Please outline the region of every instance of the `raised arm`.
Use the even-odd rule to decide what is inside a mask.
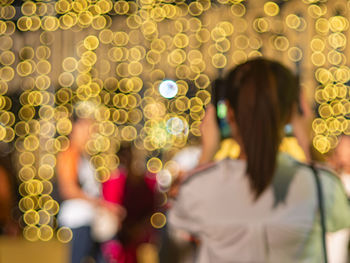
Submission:
[[[207,108],[204,119],[202,120],[201,129],[202,152],[199,161],[199,165],[207,163],[213,160],[214,157],[220,146],[220,133],[216,118],[216,109],[211,103]]]

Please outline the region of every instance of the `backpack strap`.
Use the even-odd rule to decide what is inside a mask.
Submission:
[[[323,191],[321,181],[320,179],[318,170],[315,168],[314,164],[311,164],[310,167],[313,172],[316,184],[317,190],[318,205],[320,214],[321,232],[322,243],[323,251],[324,263],[328,263],[327,251],[326,242],[326,225],[325,210],[323,196]]]

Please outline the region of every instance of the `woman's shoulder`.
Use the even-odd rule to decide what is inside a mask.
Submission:
[[[286,153],[280,153],[278,157],[277,163],[278,163],[277,167],[282,167],[285,169],[293,170],[297,173],[301,173],[311,175],[313,175],[315,171],[322,176],[325,176],[331,178],[338,179],[337,173],[329,166],[325,163],[321,163],[317,162],[312,164],[312,165],[298,160]]]
[[[321,180],[330,181],[335,181],[333,182],[341,183],[340,179],[336,171],[333,170],[330,166],[325,163],[314,163],[311,165],[306,163],[298,162],[297,163],[298,171],[299,173],[308,174],[314,176],[315,172],[319,177],[320,175]]]
[[[72,159],[79,159],[80,155],[80,152],[74,147],[68,147],[67,149],[58,153],[57,158],[67,160],[74,158]]]
[[[337,173],[324,163],[316,163],[311,166],[311,165],[303,163],[297,163],[297,175],[299,179],[295,181],[297,181],[300,187],[304,187],[306,183],[305,177],[308,177],[308,185],[311,185],[315,192],[316,190],[316,180],[315,176],[318,176],[321,182],[322,190],[324,197],[326,201],[326,206],[332,206],[336,204],[338,199],[346,199],[346,195],[343,184],[340,178]]]
[[[188,171],[181,175],[180,183],[181,187],[181,189],[189,189],[195,187],[195,185],[199,183],[197,182],[203,183],[203,181],[209,174],[209,177],[211,173],[215,172],[215,168],[217,167],[217,163],[215,162],[212,162],[200,165],[189,171]]]
[[[219,176],[225,174],[226,172],[230,172],[231,173],[238,170],[237,167],[242,165],[243,162],[239,160],[227,158],[222,160],[217,161],[213,161],[205,164],[200,165],[193,169],[187,172],[183,175],[182,182],[183,185],[196,184],[196,182],[203,183],[203,181],[207,180],[211,180],[218,177]]]

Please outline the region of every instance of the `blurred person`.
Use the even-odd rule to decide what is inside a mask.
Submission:
[[[301,94],[298,104],[298,109],[294,111],[290,123],[285,126],[286,136],[283,138],[279,147],[279,151],[287,153],[297,160],[303,162],[312,160],[309,146],[311,142],[311,125],[313,117],[312,111]],[[162,262],[169,262],[169,257],[171,257],[171,262],[193,262],[196,246],[196,239],[187,232],[172,228],[170,236],[167,230],[163,238],[166,244],[162,244],[160,252]],[[198,146],[188,146],[181,150],[172,158],[178,165],[180,170],[179,174],[173,182],[168,194],[171,197],[176,197],[178,193],[181,182],[185,173],[194,169],[198,166],[201,153],[201,148],[199,144]],[[215,162],[228,158],[237,159],[240,153],[240,145],[231,137],[221,135],[221,140],[219,148],[214,157]],[[213,101],[214,105],[218,104],[215,98],[223,91],[223,82],[213,81]],[[206,162],[202,158],[201,163]],[[203,167],[198,168],[203,170]]]
[[[350,197],[350,135],[342,135],[339,139],[338,144],[330,156],[328,160],[332,166],[339,174],[341,180],[345,188],[348,198]],[[349,259],[348,250],[350,235],[349,229],[345,229],[337,232],[328,234],[327,239],[327,244],[329,260],[329,263],[347,263]]]
[[[181,229],[172,229],[168,230],[166,225],[162,230],[161,242],[160,247],[159,256],[160,262],[173,263],[179,263],[177,262],[186,263],[193,262],[194,257],[196,249],[196,243],[191,234]],[[165,189],[169,197],[175,197],[178,192],[182,175],[187,172],[195,168],[198,164],[201,153],[201,148],[199,144],[195,145],[192,145],[185,147],[176,153],[176,154],[170,159],[176,163],[176,167],[177,172],[175,176],[176,178],[169,189]]]
[[[4,144],[5,143],[0,143],[0,235],[15,236],[19,235],[19,226],[18,219],[14,218],[16,217],[15,212],[17,211],[16,206],[17,197],[16,193],[17,185],[16,179],[13,173],[14,169],[12,163],[11,154],[9,150],[9,146]]]
[[[73,235],[71,246],[71,263],[78,263],[85,262],[89,256],[92,256],[94,244],[91,234],[91,226],[94,215],[94,208],[98,203],[98,199],[100,195],[100,186],[94,177],[94,169],[89,160],[88,155],[85,150],[86,145],[91,136],[91,128],[94,120],[87,118],[78,118],[72,124],[72,131],[70,135],[70,145],[68,149],[57,156],[57,172],[60,195],[63,200],[58,217],[59,224],[71,228]]]
[[[332,154],[328,160],[331,165],[335,171],[336,170],[339,174],[340,178],[341,179],[343,183],[348,196],[350,197],[350,135],[340,135],[338,143]]]
[[[322,242],[316,185],[313,171],[309,166],[298,162],[290,156],[277,150],[284,135],[283,128],[291,119],[296,110],[299,91],[297,79],[290,71],[279,63],[259,58],[247,62],[230,71],[226,79],[226,95],[228,111],[227,117],[232,132],[232,136],[238,143],[241,149],[237,159],[227,159],[217,162],[210,162],[219,148],[220,133],[217,124],[215,107],[209,106],[202,124],[202,154],[199,162],[204,165],[186,175],[170,211],[168,221],[169,227],[186,230],[199,240],[199,249],[196,262],[273,262],[279,263],[300,262],[317,263],[322,262]],[[338,179],[328,170],[318,168],[319,176],[322,183],[327,230],[332,232],[350,226],[350,211],[346,196]]]
[[[121,147],[118,152],[120,163],[118,169],[111,174],[110,179],[103,184],[102,190],[104,199],[108,202],[121,205],[125,208],[126,216],[118,233],[115,238],[103,244],[104,255],[110,263],[116,262],[121,263],[133,263],[140,262],[140,257],[149,255],[140,255],[140,251],[147,245],[152,245],[150,247],[155,247],[156,237],[156,232],[150,223],[150,219],[156,208],[156,200],[157,196],[156,181],[155,175],[146,171],[146,157],[144,152],[136,148],[130,143],[122,143]]]
[[[101,198],[100,184],[95,178],[95,170],[90,162],[89,157],[86,151],[86,145],[92,135],[93,120],[89,118],[76,118],[72,125],[72,131],[69,138],[70,144],[68,149],[58,154],[56,167],[57,171],[59,190],[63,202],[61,204],[58,219],[59,224],[71,228],[73,235],[71,243],[71,263],[78,263],[87,262],[89,257],[93,257],[99,262],[104,262],[100,253],[98,244],[93,238],[91,229],[98,207],[102,206],[113,211],[116,215],[123,212],[118,207],[112,206]]]

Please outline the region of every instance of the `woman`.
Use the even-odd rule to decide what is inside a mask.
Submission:
[[[203,152],[200,163],[208,163],[185,180],[169,214],[168,222],[170,227],[181,228],[194,234],[200,243],[196,261],[201,263],[210,262],[254,262],[291,263],[300,262],[317,263],[322,262],[322,244],[319,221],[317,192],[312,170],[306,165],[302,165],[287,155],[278,152],[279,145],[284,135],[283,128],[290,120],[296,109],[299,92],[296,77],[287,69],[278,63],[264,59],[255,59],[238,66],[227,75],[225,84],[228,109],[228,121],[234,138],[240,145],[241,151],[237,160],[227,159],[222,161],[208,164],[219,147],[219,132],[216,119],[216,112],[214,106],[209,106],[202,124],[202,148]],[[319,169],[323,189],[328,231],[334,231],[350,226],[350,211],[344,191],[338,179],[328,171]]]
[[[123,217],[124,209],[117,205],[105,201],[101,198],[100,185],[95,178],[95,171],[90,162],[89,157],[85,150],[87,142],[90,140],[92,134],[93,120],[88,118],[78,118],[73,124],[72,131],[70,135],[70,145],[68,149],[60,153],[57,157],[57,171],[60,194],[63,200],[58,217],[59,225],[70,227],[73,233],[71,252],[71,263],[77,263],[86,262],[91,257],[95,257],[98,263],[104,262],[96,242],[91,234],[92,230],[91,227],[94,222],[94,217],[97,216],[97,208],[101,206],[109,209],[119,217]]]

